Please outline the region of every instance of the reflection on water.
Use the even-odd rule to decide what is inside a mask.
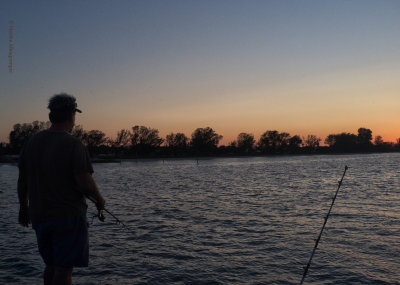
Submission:
[[[91,266],[86,269],[75,269],[75,284],[298,284],[334,194],[345,165],[350,165],[306,280],[306,284],[399,284],[400,276],[400,203],[399,154],[374,154],[370,155],[322,156],[294,156],[267,158],[232,158],[200,160],[198,166],[194,160],[161,160],[125,161],[120,164],[95,165],[95,177],[107,200],[107,207],[136,232],[125,230],[107,215],[105,223],[95,222],[90,229],[91,251]],[[0,165],[0,253],[0,283],[17,284],[39,284],[43,265],[38,255],[33,231],[17,226],[16,166]],[[95,212],[94,207],[90,207],[88,216]]]

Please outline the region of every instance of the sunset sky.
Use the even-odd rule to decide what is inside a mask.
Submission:
[[[100,129],[113,138],[120,129],[140,125],[159,129],[161,137],[171,132],[182,132],[189,136],[196,128],[209,126],[224,137],[222,143],[229,143],[241,132],[254,133],[256,140],[266,129],[304,136],[314,134],[324,139],[329,134],[343,132],[356,133],[359,127],[367,127],[386,141],[393,141],[400,136],[400,0],[349,0],[323,1],[319,0],[235,1],[210,0],[152,1],[95,0],[77,1],[29,1],[1,0],[0,7],[0,141],[8,141],[8,135],[14,124],[48,120],[47,100],[55,93],[66,92],[76,96],[83,113],[77,115],[77,123],[87,130]],[[13,73],[9,72],[9,21],[14,21],[13,36]]]

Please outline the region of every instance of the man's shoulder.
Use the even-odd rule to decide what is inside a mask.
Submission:
[[[48,131],[49,130],[42,130],[38,132],[32,135],[33,136],[29,139],[32,140],[41,139],[42,137],[47,135]]]
[[[50,137],[66,139],[67,140],[80,141],[79,139],[69,133],[65,131],[59,131],[47,129],[45,130],[40,131],[33,136],[34,137]]]
[[[43,130],[33,135],[30,139],[30,143],[39,144],[44,143],[49,144],[57,143],[55,144],[68,145],[76,145],[80,146],[84,144],[79,139],[72,135],[67,132],[59,131],[47,130]]]
[[[32,135],[28,140],[26,144],[26,145],[28,148],[34,145],[41,144],[41,142],[46,141],[48,137],[48,133],[47,130],[42,130]]]

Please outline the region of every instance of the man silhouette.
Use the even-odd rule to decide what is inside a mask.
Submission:
[[[18,196],[20,205],[19,214],[19,223],[26,228],[30,222],[36,233],[39,251],[46,265],[43,278],[45,284],[71,284],[73,267],[88,267],[88,233],[86,217],[87,206],[85,196],[90,198],[96,202],[96,207],[100,210],[104,209],[105,201],[100,193],[92,176],[93,170],[88,153],[82,142],[70,134],[75,123],[75,116],[76,112],[82,113],[77,107],[76,100],[73,96],[63,93],[50,98],[48,106],[50,110],[49,117],[52,124],[50,128],[34,135],[26,144],[21,152],[19,163]]]

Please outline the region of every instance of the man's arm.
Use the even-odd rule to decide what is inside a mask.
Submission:
[[[19,204],[20,204],[19,213],[19,220],[18,218],[19,224],[27,228],[30,222],[28,211],[28,204],[29,206],[28,197],[28,192],[25,178],[21,170],[19,172],[18,185],[17,185]]]
[[[85,196],[89,198],[90,200],[94,201],[98,210],[103,210],[104,208],[105,201],[101,194],[100,193],[96,184],[91,174],[89,173],[83,173],[75,176],[79,189],[79,190],[83,192]]]

